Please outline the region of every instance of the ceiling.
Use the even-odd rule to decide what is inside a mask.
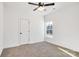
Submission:
[[[62,10],[62,8],[66,8],[75,4],[78,4],[75,2],[55,2],[55,6],[51,6],[45,7],[46,9],[46,11],[40,11],[36,10],[38,11],[34,11],[32,10],[38,6],[30,5],[26,2],[4,2],[4,8],[20,8],[20,10],[23,9],[25,9],[25,12],[27,12],[39,14],[46,15],[50,13],[52,12],[50,11],[56,12],[58,10]],[[44,2],[47,3],[51,3],[49,2]],[[37,3],[36,1],[35,3]]]

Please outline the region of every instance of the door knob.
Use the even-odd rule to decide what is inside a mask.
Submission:
[[[20,34],[22,34],[21,31]]]

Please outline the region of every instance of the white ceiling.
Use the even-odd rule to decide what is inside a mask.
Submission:
[[[42,12],[38,11],[34,11],[32,10],[38,6],[30,5],[26,2],[5,2],[4,5],[5,8],[16,8],[25,9],[26,12],[37,13],[35,14],[39,13],[38,14],[46,15],[50,13],[52,11],[56,12],[58,10],[62,10],[62,8],[68,8],[66,7],[71,6],[75,4],[79,4],[75,2],[55,2],[55,6],[44,7],[46,8],[46,11],[40,11]],[[49,3],[48,1],[47,3]],[[46,3],[46,2],[45,1],[45,3]]]

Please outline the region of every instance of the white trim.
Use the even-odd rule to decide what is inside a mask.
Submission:
[[[72,50],[76,52],[79,52],[79,50],[77,50],[74,48],[69,47],[66,45],[64,45],[61,43],[54,42],[49,40],[45,40],[45,41],[58,46],[64,47],[68,49]]]
[[[72,57],[78,57],[74,55],[66,50],[59,47],[58,48],[58,49],[71,56]]]
[[[2,53],[3,49],[0,49],[0,56]]]

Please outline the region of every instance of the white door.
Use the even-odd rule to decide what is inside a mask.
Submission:
[[[23,18],[20,19],[19,28],[19,43],[22,44],[27,44],[29,40],[28,35],[29,35],[29,31],[28,27],[29,29],[28,20],[29,19]]]

